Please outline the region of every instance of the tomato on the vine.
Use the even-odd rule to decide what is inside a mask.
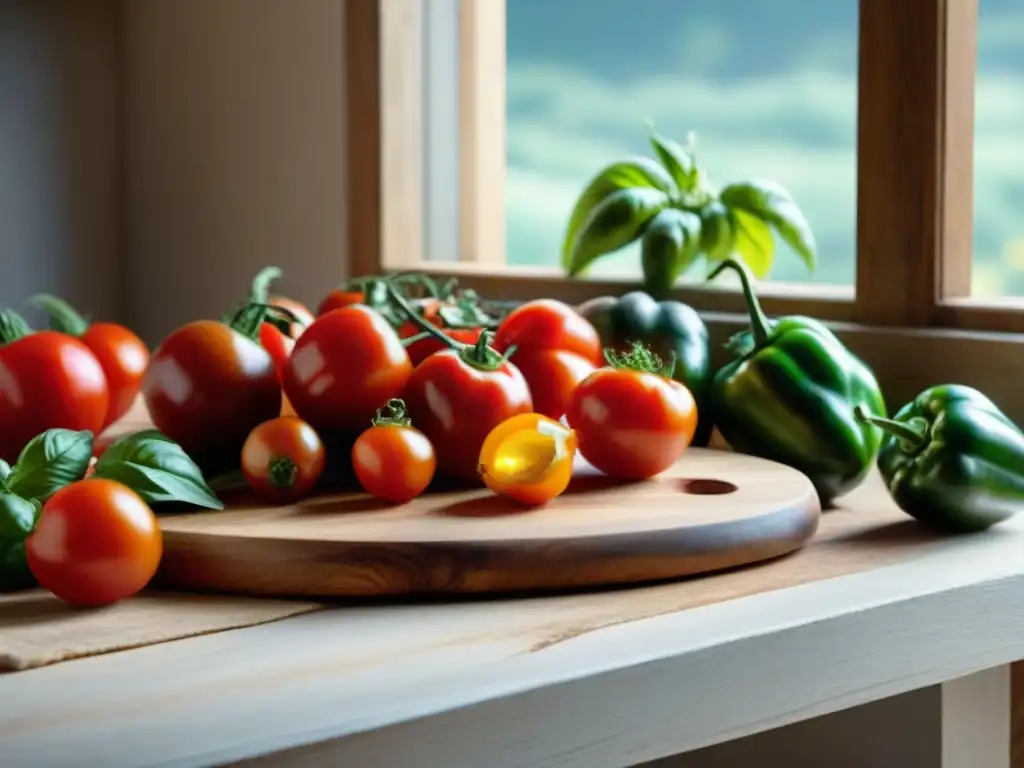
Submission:
[[[532,506],[545,504],[563,493],[567,488],[572,477],[577,442],[576,433],[558,421],[536,413],[525,413],[513,417],[496,426],[486,438],[480,452],[478,471],[488,488],[496,493]]]
[[[577,385],[595,370],[595,366],[588,360],[573,352],[556,350],[517,351],[512,358],[512,362],[520,371],[526,380],[532,397],[535,412],[557,420],[564,415]]]
[[[407,352],[414,367],[433,354],[450,348],[448,344],[433,335],[410,334],[406,338],[413,339],[406,347]],[[440,328],[441,332],[446,336],[460,343],[474,345],[478,340],[483,330],[482,328],[469,329],[453,328]],[[421,336],[414,339],[413,336]]]
[[[621,354],[608,353],[611,367],[600,368],[577,385],[566,414],[568,424],[577,432],[580,454],[600,471],[617,478],[636,480],[647,479],[671,467],[683,454],[693,438],[698,416],[695,400],[687,388],[669,377],[674,361],[666,367],[658,357],[640,343],[634,343],[631,351]]]
[[[109,408],[109,390],[106,376],[97,357],[82,341],[67,334],[51,331],[32,332],[23,318],[8,309],[0,312],[0,441],[0,458],[12,464],[27,443],[33,438],[51,428],[86,430],[98,435],[105,425]]]
[[[276,328],[284,335],[292,340],[297,339],[314,319],[309,309],[299,302],[289,298],[270,294],[270,285],[284,274],[280,268],[270,266],[259,271],[251,283],[249,302],[253,304],[262,304],[272,309],[266,315],[265,323]]]
[[[491,333],[483,332],[474,346],[462,344],[444,335],[436,328],[417,316],[405,300],[391,287],[392,295],[407,317],[416,318],[423,330],[431,333],[450,348],[430,355],[414,369],[406,387],[404,397],[409,413],[437,451],[438,470],[444,474],[465,480],[479,482],[477,467],[480,450],[486,437],[494,427],[514,415],[531,412],[533,404],[526,382],[519,370],[489,345]]]
[[[271,355],[256,341],[267,312],[265,305],[246,304],[227,323],[205,320],[191,322],[170,334],[155,352],[143,380],[143,395],[154,425],[183,448],[204,470],[227,469],[226,461],[236,462],[242,446],[254,426],[280,415],[282,405],[281,387]]]
[[[105,479],[92,478],[72,483],[59,490],[44,505],[36,526],[25,542],[26,557],[30,570],[41,586],[69,604],[81,606],[102,606],[130,597],[146,586],[155,574],[162,555],[162,535],[153,512],[138,494],[123,484]]]
[[[377,498],[394,503],[404,503],[418,496],[428,487],[434,476],[437,464],[435,450],[428,438],[412,425],[402,400],[392,399],[378,412],[371,425],[356,439],[351,452],[352,465],[358,481],[365,491]]]
[[[299,338],[283,372],[284,391],[296,413],[319,430],[356,430],[369,422],[381,404],[402,394],[412,369],[409,358],[396,332],[380,314],[362,304],[331,311],[318,318]]]
[[[575,353],[596,366],[603,365],[603,355],[599,336],[595,328],[569,305],[553,299],[540,299],[520,305],[510,312],[499,325],[493,343],[495,349],[504,353],[514,346],[517,350],[512,360],[520,353],[557,349]]]
[[[317,433],[309,424],[295,416],[281,416],[262,423],[254,428],[244,443],[241,454],[241,469],[248,484],[261,495],[275,503],[288,503],[305,497],[314,489],[325,467],[325,449]]]

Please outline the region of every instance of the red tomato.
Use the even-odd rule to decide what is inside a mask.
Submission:
[[[138,494],[126,486],[110,480],[93,478],[76,482],[62,488],[45,503],[37,526],[26,541],[26,558],[31,571],[41,586],[68,603],[81,606],[102,606],[130,597],[146,586],[155,573],[162,555],[162,535],[153,512]]]
[[[386,405],[391,415],[383,417],[380,412],[371,427],[364,431],[353,444],[351,456],[353,469],[362,488],[376,498],[395,503],[404,503],[418,496],[428,487],[434,476],[437,464],[435,451],[431,443],[424,434],[412,426],[406,415],[403,400],[392,400]]]
[[[205,320],[188,323],[168,336],[154,354],[143,380],[143,395],[154,425],[183,448],[202,467],[208,470],[225,468],[238,458],[242,446],[254,426],[280,415],[282,405],[281,386],[270,354],[250,337],[221,322]],[[254,335],[260,330],[257,324],[252,330]]]
[[[303,498],[313,490],[323,471],[325,464],[325,450],[320,438],[311,426],[295,416],[282,416],[262,423],[253,429],[242,448],[241,459],[242,472],[250,486],[264,497],[276,503],[286,503]]]
[[[428,336],[417,340],[406,346],[406,350],[414,367],[418,365],[425,359],[436,352],[451,348],[445,342],[433,336]],[[482,327],[472,329],[441,329],[446,336],[459,342],[471,345],[475,344],[482,332]],[[407,339],[416,334],[410,334]]]
[[[284,369],[283,380],[285,393],[296,413],[319,430],[362,430],[382,404],[402,394],[412,369],[409,358],[396,332],[380,314],[362,304],[331,311],[318,318],[300,337]]]
[[[283,378],[283,369],[295,345],[295,340],[283,332],[276,326],[270,323],[265,322],[260,327],[259,336],[260,344],[268,353],[272,359],[279,378]]]
[[[129,329],[117,324],[100,322],[89,326],[80,339],[94,353],[104,371],[109,391],[109,405],[103,428],[114,423],[128,412],[140,393],[143,378],[150,359],[150,351],[138,336]]]
[[[622,356],[623,366],[628,362],[649,370],[638,370],[627,367],[607,367],[596,370],[576,387],[566,414],[567,422],[577,434],[579,451],[584,458],[605,474],[622,479],[639,480],[651,477],[671,467],[683,454],[692,440],[698,416],[694,398],[685,386],[650,370],[654,366],[643,366],[635,351]]]
[[[405,390],[405,400],[413,420],[434,446],[438,454],[438,468],[442,473],[465,480],[480,482],[477,467],[480,451],[485,439],[494,427],[512,416],[532,411],[533,405],[527,384],[519,370],[491,349],[486,352],[479,345],[438,352],[428,357],[414,370]]]
[[[526,380],[530,390],[535,412],[556,420],[560,419],[565,413],[577,385],[596,369],[591,362],[577,354],[563,350],[544,350],[535,352],[525,351],[515,353],[512,358],[513,363],[520,371]]]
[[[6,342],[0,349],[0,458],[13,464],[21,451],[32,438],[51,428],[90,430],[96,435],[103,429],[109,407],[109,391],[103,368],[94,353],[81,341],[69,335],[52,331],[28,332],[23,320],[12,313],[0,313],[0,341]]]
[[[361,304],[365,303],[365,296],[362,291],[354,290],[334,289],[324,298],[318,307],[317,316],[322,316],[335,309]]]
[[[269,306],[283,309],[291,313],[295,318],[295,322],[291,323],[288,335],[293,339],[297,339],[304,331],[315,319],[309,309],[304,305],[297,301],[286,297],[276,296],[271,296],[267,302]]]
[[[554,349],[559,349],[575,353],[597,366],[603,365],[603,354],[599,336],[595,328],[571,307],[559,301],[550,299],[541,299],[526,303],[512,310],[500,324],[493,342],[494,348],[503,354],[514,345],[518,353]]]

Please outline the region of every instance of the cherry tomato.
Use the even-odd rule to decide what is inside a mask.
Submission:
[[[237,459],[248,435],[256,425],[280,415],[282,404],[281,386],[270,353],[252,339],[259,331],[261,315],[258,311],[246,316],[240,313],[236,324],[244,333],[224,323],[206,320],[189,323],[168,336],[154,354],[143,380],[143,395],[154,425],[183,448],[200,466],[209,471],[226,468]]]
[[[490,335],[484,332],[476,346],[459,345],[455,348],[432,354],[415,368],[405,390],[405,400],[413,420],[435,447],[438,454],[438,470],[445,474],[466,480],[479,480],[477,468],[480,451],[486,437],[494,427],[514,415],[531,412],[533,405],[527,383],[518,369],[486,345]]]
[[[600,367],[603,363],[603,355],[599,336],[595,328],[571,307],[559,301],[550,299],[540,299],[523,304],[511,311],[500,324],[494,339],[494,348],[503,354],[514,345],[518,353],[554,349],[572,352]]]
[[[126,414],[135,402],[139,394],[144,373],[150,358],[149,350],[139,337],[129,329],[121,325],[103,322],[92,324],[68,303],[57,297],[47,294],[38,294],[28,299],[25,303],[42,309],[49,316],[51,328],[78,338],[93,352],[100,364],[107,379],[109,398],[107,413],[102,426],[106,428]]]
[[[162,535],[153,512],[138,494],[126,486],[110,480],[93,478],[76,482],[62,488],[45,503],[38,524],[26,541],[26,558],[31,571],[41,586],[68,603],[81,606],[102,606],[130,597],[145,587],[155,574],[162,555]]]
[[[636,480],[649,478],[671,467],[683,454],[693,438],[698,416],[694,398],[685,386],[661,374],[662,362],[639,344],[634,344],[632,352],[612,356],[616,366],[597,369],[576,387],[566,414],[567,422],[577,432],[580,454],[597,469],[613,477]]]
[[[283,381],[285,393],[297,414],[318,429],[355,430],[370,422],[380,404],[400,395],[409,379],[412,365],[398,335],[380,314],[362,304],[331,311],[318,318],[300,337],[284,369]]]
[[[21,451],[32,438],[51,428],[88,430],[98,435],[106,421],[109,405],[109,392],[105,374],[96,356],[82,341],[66,334],[53,331],[30,332],[24,320],[11,311],[0,312],[0,371],[0,458],[13,464]]]
[[[506,496],[532,506],[545,504],[563,493],[571,481],[577,442],[576,433],[559,422],[537,413],[528,413],[514,416],[495,427],[485,440],[480,453],[478,470],[488,488],[500,495]]]
[[[317,317],[322,316],[333,310],[365,303],[365,295],[363,291],[357,290],[333,289],[321,302],[317,310]]]
[[[512,359],[513,363],[520,371],[526,380],[530,390],[535,412],[557,420],[564,415],[576,386],[591,373],[595,370],[595,366],[588,360],[575,353],[557,349],[549,350],[516,352]]]
[[[290,313],[296,320],[290,324],[288,334],[293,340],[298,338],[304,331],[315,319],[312,313],[306,306],[299,302],[290,298],[279,296],[270,296],[267,303],[271,306],[283,309]]]
[[[380,411],[370,427],[359,436],[353,445],[351,455],[352,465],[357,478],[364,490],[377,498],[394,503],[404,503],[418,496],[428,487],[434,476],[437,464],[434,448],[426,436],[410,424],[403,400],[393,399]]]
[[[264,322],[261,326],[259,332],[259,340],[261,345],[268,353],[272,359],[279,379],[283,378],[283,369],[295,346],[295,340],[283,332],[275,324]]]
[[[323,471],[325,464],[325,450],[320,438],[311,426],[295,416],[282,416],[262,423],[253,429],[242,448],[241,457],[242,472],[250,486],[264,497],[276,503],[288,503],[305,497],[313,490]]]

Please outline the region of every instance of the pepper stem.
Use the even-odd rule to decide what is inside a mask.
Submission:
[[[88,330],[90,323],[68,303],[60,298],[49,294],[41,293],[30,297],[24,304],[36,307],[44,311],[49,316],[51,329],[76,337],[80,337]]]
[[[761,348],[768,342],[771,326],[752,287],[752,278],[749,271],[742,263],[730,258],[723,261],[711,272],[706,280],[711,281],[726,269],[731,269],[737,273],[740,279],[742,290],[749,315],[749,319],[756,348]]]
[[[283,272],[279,267],[269,266],[261,270],[254,278],[251,285],[250,302],[255,303],[264,304],[268,303],[270,285],[276,280],[282,278]]]
[[[32,331],[28,324],[21,315],[13,310],[3,308],[0,312],[0,345],[10,344],[26,336],[30,335]]]
[[[406,406],[404,401],[400,399],[389,399],[383,408],[377,410],[377,415],[372,421],[373,427],[407,427],[411,426],[411,420],[406,410]]]
[[[676,360],[674,351],[667,362],[663,362],[661,358],[647,346],[639,341],[632,341],[630,351],[620,353],[611,348],[604,349],[603,354],[605,359],[612,368],[653,374],[669,379],[674,371]]]
[[[297,476],[298,468],[294,461],[290,458],[285,456],[277,456],[270,460],[268,466],[268,477],[272,485],[278,488],[287,489],[292,487]]]
[[[910,420],[906,423],[887,418],[871,415],[863,406],[858,405],[854,409],[854,417],[863,423],[871,424],[898,439],[909,452],[919,449],[927,438],[927,424],[924,419],[916,418]]]

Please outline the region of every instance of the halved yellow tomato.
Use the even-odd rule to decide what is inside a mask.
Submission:
[[[483,444],[478,463],[478,471],[483,481],[494,493],[512,498],[531,506],[542,505],[562,494],[571,480],[577,444],[576,433],[564,424],[537,413],[527,413],[514,416],[501,423],[489,433]]]

